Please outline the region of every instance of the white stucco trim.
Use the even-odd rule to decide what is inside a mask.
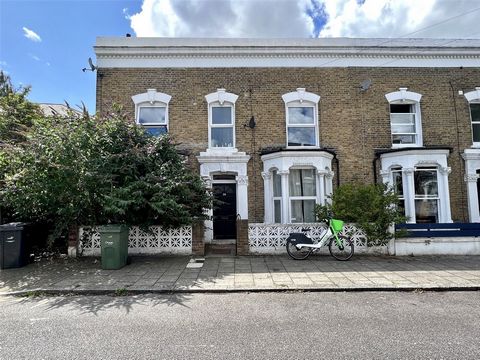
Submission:
[[[422,95],[418,93],[409,91],[406,91],[409,89],[405,87],[400,87],[398,91],[393,92],[385,94],[386,99],[390,103],[398,101],[401,102],[407,101],[407,100],[415,102],[420,102]]]
[[[157,90],[155,89],[147,89],[147,92],[135,95],[131,97],[135,105],[137,105],[143,103],[150,103],[152,106],[155,102],[159,102],[168,105],[171,99],[171,96],[167,94],[155,91]]]
[[[208,187],[211,187],[213,176],[215,174],[228,173],[236,175],[237,193],[237,214],[242,219],[248,219],[248,183],[247,166],[250,156],[243,152],[230,153],[212,152],[206,151],[208,152],[201,152],[197,159],[200,165],[200,174],[206,183]],[[210,219],[205,222],[205,242],[211,242],[213,238],[213,223]],[[213,211],[210,211],[210,215],[212,215]]]
[[[417,146],[419,147],[423,146],[423,135],[422,126],[421,111],[420,102],[422,95],[418,93],[409,91],[407,87],[400,87],[398,91],[393,92],[385,94],[385,96],[389,104],[411,104],[415,105],[415,120],[416,136],[416,140],[415,144],[394,144],[392,141],[392,148],[397,148]]]
[[[471,91],[464,94],[465,97],[468,102],[480,101],[480,87],[476,87],[474,91]]]
[[[310,103],[318,104],[320,97],[319,95],[309,92],[307,92],[305,88],[297,88],[296,91],[287,93],[281,96],[286,105],[287,104],[291,102],[298,101],[299,103],[303,103],[303,101],[312,102]]]
[[[314,168],[316,171],[316,202],[319,204],[325,204],[327,197],[333,192],[333,179],[334,173],[331,171],[333,155],[325,151],[281,151],[261,156],[263,164],[263,170],[262,174],[264,181],[264,210],[264,223],[274,223],[273,180],[272,173],[275,169],[281,177],[282,195],[281,205],[282,213],[282,224],[290,223],[289,185],[288,180],[289,174],[291,169],[306,168]]]
[[[295,39],[251,39],[179,38],[148,38],[98,37],[94,48],[97,58],[97,67],[102,68],[185,68],[280,67],[401,67],[480,67],[480,41],[476,39],[363,39],[337,38]]]
[[[477,182],[479,178],[479,174],[477,172],[480,168],[480,149],[465,149],[462,157],[465,162],[465,171],[464,180],[467,186],[468,205],[469,221],[472,222],[480,222],[479,195],[478,193]]]
[[[415,199],[414,172],[417,167],[429,166],[433,166],[437,168],[438,193],[439,197],[438,214],[439,223],[452,223],[451,215],[448,176],[451,170],[448,165],[447,160],[449,153],[449,149],[410,149],[408,150],[385,153],[380,155],[381,165],[381,173],[384,184],[393,184],[393,180],[391,170],[393,168],[402,167],[402,173],[403,190],[405,201],[405,215],[409,218],[407,222],[412,223],[416,223],[415,214]]]

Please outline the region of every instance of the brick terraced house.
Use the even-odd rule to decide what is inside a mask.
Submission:
[[[136,122],[154,135],[169,133],[189,155],[189,161],[223,203],[212,211],[213,221],[207,221],[202,237],[194,228],[193,252],[202,254],[204,243],[234,243],[239,254],[249,253],[249,224],[293,224],[314,222],[313,209],[315,203],[324,203],[337,185],[352,182],[386,182],[395,187],[410,223],[480,222],[479,200],[480,148],[480,40],[384,39],[325,38],[321,39],[229,39],[109,38],[99,37],[95,46],[97,61],[97,110],[101,113],[108,111],[113,103],[122,104]]]

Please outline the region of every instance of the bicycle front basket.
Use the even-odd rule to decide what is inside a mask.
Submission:
[[[331,223],[330,221],[331,226],[334,231],[339,232],[342,230],[344,222],[340,220],[332,219],[331,218]]]

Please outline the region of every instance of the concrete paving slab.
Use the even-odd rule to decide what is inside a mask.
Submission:
[[[93,293],[112,292],[121,288],[131,292],[182,291],[281,291],[290,290],[321,291],[330,290],[363,291],[375,289],[400,290],[411,289],[480,289],[480,256],[443,256],[407,257],[357,256],[348,262],[338,262],[326,256],[316,256],[304,261],[294,261],[285,256],[225,257],[206,258],[202,268],[186,268],[191,257],[165,257],[147,256],[132,258],[132,263],[119,270],[102,270],[100,260],[94,258],[60,259],[44,261],[28,265],[24,268],[0,270],[0,294],[25,293],[33,291]]]

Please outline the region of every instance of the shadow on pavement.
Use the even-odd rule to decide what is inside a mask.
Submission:
[[[190,308],[186,304],[192,296],[191,294],[178,293],[174,294],[147,294],[131,296],[110,296],[106,295],[100,296],[62,296],[58,297],[40,296],[20,299],[19,303],[27,303],[32,307],[39,307],[44,309],[44,311],[52,311],[57,309],[66,307],[73,311],[79,311],[80,315],[87,314],[92,314],[96,316],[103,312],[113,309],[124,310],[126,314],[129,314],[135,306],[144,306],[153,307],[161,305],[174,306],[180,306]]]

